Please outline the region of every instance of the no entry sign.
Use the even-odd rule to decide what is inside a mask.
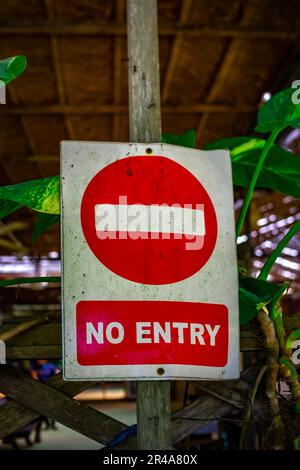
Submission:
[[[181,378],[190,379],[229,379],[239,376],[239,355],[237,281],[231,172],[229,156],[225,151],[206,152],[163,144],[118,144],[74,142],[62,142],[62,222],[64,347],[64,374],[66,379],[83,379],[136,380]]]
[[[199,180],[183,166],[166,157],[150,158],[146,156],[132,156],[111,163],[96,174],[88,185],[84,193],[81,206],[81,223],[84,235],[92,251],[101,263],[123,278],[143,284],[168,284],[184,280],[198,271],[207,261],[212,253],[217,237],[217,222],[214,208],[209,196]]]

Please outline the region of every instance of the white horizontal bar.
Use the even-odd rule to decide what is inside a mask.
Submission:
[[[205,236],[205,230],[204,207],[202,204],[197,205],[197,209],[188,207],[161,205],[149,205],[135,204],[131,205],[113,204],[97,204],[95,207],[95,222],[97,232],[139,232],[162,233],[170,233],[194,236]]]

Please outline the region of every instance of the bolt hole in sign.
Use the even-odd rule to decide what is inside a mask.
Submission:
[[[165,144],[126,144],[87,142],[63,142],[61,153],[63,288],[64,373],[66,380],[108,380],[231,379],[239,377],[239,345],[238,288],[231,166],[228,151],[207,152]]]

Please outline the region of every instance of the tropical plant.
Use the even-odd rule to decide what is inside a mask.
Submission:
[[[27,65],[27,61],[26,57],[22,55],[11,57],[0,60],[0,82],[5,85],[7,85],[13,80],[21,75],[24,71]]]
[[[240,236],[255,188],[260,187],[268,188],[300,198],[300,158],[280,147],[276,142],[278,135],[288,127],[300,128],[300,105],[293,103],[292,96],[294,89],[288,88],[276,94],[259,108],[256,131],[268,135],[266,139],[251,136],[230,138],[206,145],[205,150],[226,148],[230,150],[234,185],[248,189],[237,223],[236,236]],[[240,304],[240,322],[242,326],[257,317],[265,337],[268,354],[266,372],[266,389],[273,415],[272,428],[274,447],[282,447],[283,426],[276,389],[276,385],[279,375],[289,384],[293,398],[295,412],[300,414],[300,388],[299,379],[291,360],[291,343],[300,336],[300,329],[287,336],[284,327],[280,299],[288,287],[288,283],[279,284],[268,281],[268,275],[277,258],[290,240],[300,229],[300,221],[297,221],[284,237],[267,260],[257,278],[253,278],[244,271],[240,270],[239,286]],[[0,219],[21,207],[25,206],[38,212],[33,238],[35,241],[43,231],[59,221],[60,206],[59,199],[59,175],[0,188]],[[180,136],[169,134],[162,134],[161,142],[196,148],[196,132],[192,130]],[[0,281],[0,286],[34,282],[40,282],[44,280],[57,282],[60,278],[30,278]],[[8,76],[10,65],[1,69],[3,60],[0,64],[0,80]]]

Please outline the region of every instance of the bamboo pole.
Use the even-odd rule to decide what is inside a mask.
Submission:
[[[156,142],[160,141],[161,125],[159,75],[158,37],[157,14],[157,0],[128,0],[127,7],[128,46],[129,68],[129,107],[130,137],[132,142]],[[171,423],[170,400],[170,381],[141,381],[137,383],[137,409],[138,443],[139,449],[156,450],[171,449]]]

